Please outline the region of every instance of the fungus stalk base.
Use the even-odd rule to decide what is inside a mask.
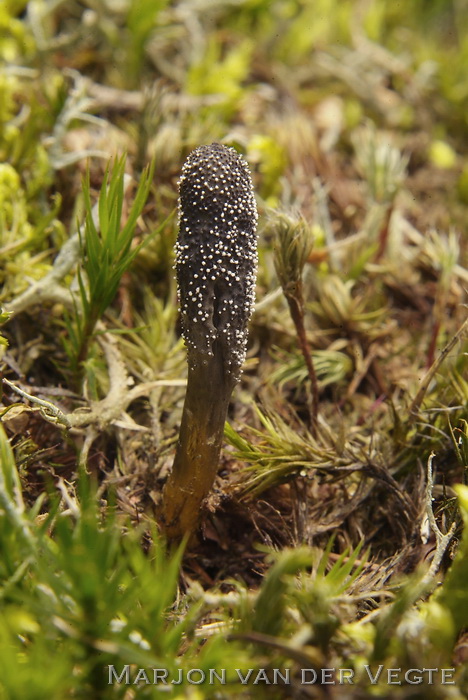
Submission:
[[[187,534],[191,535],[197,527],[202,504],[212,487],[216,476],[225,423],[230,397],[236,381],[236,377],[226,371],[226,367],[221,353],[218,348],[213,357],[193,351],[190,352],[188,381],[179,438],[173,467],[163,491],[162,512],[162,525],[169,541],[177,541]]]

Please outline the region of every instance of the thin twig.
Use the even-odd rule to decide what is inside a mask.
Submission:
[[[468,319],[467,319],[447,345],[443,349],[438,357],[427,372],[421,384],[421,387],[410,405],[408,412],[409,413],[410,421],[415,419],[417,414],[431,381],[439,368],[453,348],[464,335],[468,328]]]
[[[310,429],[313,437],[317,438],[317,431],[319,404],[319,399],[318,382],[312,358],[310,346],[307,337],[304,322],[304,308],[301,290],[298,288],[295,295],[284,292],[288,303],[292,319],[296,328],[298,338],[300,347],[306,366],[311,385],[310,406]]]

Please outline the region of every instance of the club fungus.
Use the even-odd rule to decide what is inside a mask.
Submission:
[[[216,476],[226,415],[232,391],[239,379],[246,351],[248,322],[253,311],[257,263],[256,204],[248,166],[235,150],[216,143],[194,149],[185,162],[179,184],[179,234],[176,246],[176,269],[183,334],[188,353],[188,382],[174,464],[163,492],[162,521],[168,539],[174,541],[195,530],[202,504],[212,487]]]

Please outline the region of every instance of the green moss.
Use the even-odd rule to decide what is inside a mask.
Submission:
[[[200,61],[196,62],[189,68],[186,78],[186,89],[189,95],[211,95],[219,98],[209,112],[218,113],[224,118],[231,117],[240,107],[245,94],[244,82],[248,76],[253,48],[251,40],[246,38],[238,42],[236,46],[228,49],[224,53],[222,45],[217,36],[212,36],[209,41],[205,52]]]
[[[0,59],[10,62],[14,62],[25,57],[29,58],[34,56],[35,44],[29,32],[24,23],[16,17],[26,3],[24,2],[5,2],[0,7]]]
[[[122,698],[130,688],[107,685],[106,665],[177,669],[227,667],[227,685],[168,686],[167,697],[267,697],[260,684],[240,686],[233,668],[289,668],[293,682],[300,682],[300,668],[351,667],[359,696],[389,697],[384,679],[370,688],[366,663],[406,669],[457,665],[456,684],[392,685],[391,696],[399,700],[414,691],[424,698],[462,697],[468,681],[461,659],[467,619],[467,473],[466,233],[468,186],[466,158],[468,25],[465,3],[448,0],[362,3],[338,0],[255,0],[197,3],[135,1],[79,3],[8,0],[0,3],[0,258],[0,372],[3,377],[0,412],[0,699]],[[169,556],[153,525],[179,430],[186,374],[172,267],[177,183],[183,158],[194,146],[215,141],[233,145],[250,160],[260,216],[258,289],[244,373],[230,403],[226,440],[215,489],[203,512],[205,540],[181,562],[181,552]],[[267,222],[283,216],[302,221],[315,238],[313,248],[286,251],[295,269],[283,270],[281,282],[288,292],[300,278],[304,300],[302,329],[319,379],[319,418],[315,437],[308,428],[310,394],[307,367],[274,264],[279,238]],[[117,155],[120,171],[106,200],[106,163]],[[161,690],[143,682],[134,690],[140,698],[160,697]],[[141,174],[154,151],[156,164],[152,183]],[[135,184],[121,191],[124,165]],[[86,212],[88,236],[76,234]],[[100,210],[93,230],[90,216],[96,201]],[[432,489],[426,466],[433,451]],[[89,186],[82,188],[82,175],[89,170]],[[331,97],[337,113],[326,112]]]

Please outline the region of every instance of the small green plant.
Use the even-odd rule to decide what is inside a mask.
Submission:
[[[253,45],[250,39],[245,38],[235,47],[228,50],[225,56],[223,56],[223,47],[218,38],[212,37],[207,43],[205,52],[201,59],[192,63],[187,73],[187,93],[194,95],[215,95],[217,99],[210,111],[218,114],[222,120],[230,116],[238,107],[239,101],[243,99],[245,89],[242,84],[247,77],[253,49]]]
[[[104,697],[123,697],[126,684],[109,686],[109,664],[119,673],[127,666],[167,668],[173,678],[177,678],[181,660],[183,668],[209,668],[220,664],[228,643],[220,636],[215,644],[192,640],[193,629],[200,623],[204,610],[200,602],[187,599],[183,614],[178,614],[177,587],[182,553],[180,549],[169,557],[155,532],[146,532],[117,519],[117,510],[110,502],[102,509],[88,474],[82,474],[75,487],[61,485],[61,500],[52,492],[30,508],[25,505],[13,453],[0,424],[0,546],[5,555],[0,563],[0,640],[3,650],[0,660],[0,698],[25,697],[41,700],[63,698],[76,693]],[[243,652],[230,645],[236,665],[244,663]],[[188,637],[192,638],[188,652],[181,656]],[[174,697],[180,697],[178,687],[172,687]],[[38,516],[46,505],[48,511]],[[145,552],[141,540],[147,543]]]
[[[405,177],[408,158],[402,155],[397,147],[392,145],[390,137],[377,133],[375,126],[371,122],[365,127],[356,131],[353,140],[355,149],[356,159],[360,170],[365,177],[371,200],[376,203],[384,203],[388,204],[393,200]]]
[[[158,23],[160,13],[164,10],[169,0],[131,0],[126,21],[126,25],[128,32],[128,49],[126,66],[131,84],[138,84],[138,80],[141,72],[144,61],[146,47],[148,42]]]
[[[310,425],[312,436],[317,437],[317,428],[319,404],[318,393],[318,382],[310,347],[307,337],[304,322],[305,312],[302,277],[304,268],[313,245],[313,236],[310,226],[301,218],[296,220],[286,215],[276,217],[270,225],[270,229],[273,233],[276,241],[275,252],[275,268],[287,302],[296,330],[300,348],[304,358],[311,386],[310,417]]]
[[[8,342],[6,338],[0,333],[0,361],[8,346]],[[9,320],[11,314],[0,309],[0,328],[4,324]]]
[[[377,240],[373,241],[375,248],[375,259],[379,261],[387,249],[390,231],[390,224],[395,198],[405,178],[408,161],[408,157],[402,154],[398,148],[392,144],[389,136],[378,133],[372,122],[354,133],[353,140],[358,168],[365,177],[371,206],[368,212],[364,229],[368,231],[371,237],[377,229]],[[367,246],[372,250],[368,243],[372,241],[367,241]]]
[[[342,435],[335,444],[336,437],[328,425],[324,425],[317,439],[308,431],[300,432],[292,425],[276,414],[264,414],[256,407],[255,412],[264,430],[260,430],[249,426],[248,433],[254,440],[243,439],[228,423],[225,429],[226,439],[236,448],[235,457],[249,464],[242,472],[242,479],[238,487],[238,493],[243,497],[250,495],[256,496],[275,485],[286,482],[299,475],[315,469],[324,473],[339,474],[340,469],[350,471],[361,468],[353,448],[352,439],[344,441]]]
[[[333,347],[323,350],[312,350],[312,357],[319,385],[323,387],[341,382],[352,373],[353,363],[350,357],[336,348],[344,344],[337,340]],[[302,352],[284,352],[276,351],[274,355],[278,362],[278,368],[272,372],[269,381],[272,385],[277,385],[281,388],[286,382],[294,385],[301,384],[308,379],[308,371]]]
[[[327,666],[326,659],[330,657],[346,620],[352,619],[356,608],[356,602],[352,600],[352,595],[359,587],[359,579],[366,576],[367,552],[361,559],[362,541],[354,550],[347,548],[339,555],[331,554],[335,539],[333,535],[323,551],[316,548],[298,547],[270,555],[273,563],[258,592],[253,599],[248,602],[238,626],[239,631],[233,634],[232,638],[253,643],[255,649],[269,649],[271,655],[280,655],[283,659],[282,665],[290,668],[293,676],[296,665],[307,668]]]
[[[96,325],[114,298],[122,276],[129,267],[139,252],[149,241],[151,237],[147,237],[138,244],[132,247],[134,231],[148,196],[152,182],[153,166],[147,167],[143,174],[125,224],[121,225],[124,200],[124,173],[126,160],[124,156],[116,160],[111,171],[107,168],[99,196],[98,223],[93,218],[90,193],[89,172],[83,184],[84,201],[86,210],[84,236],[80,238],[82,254],[82,270],[78,270],[79,297],[73,318],[69,318],[67,325],[69,337],[66,343],[66,349],[75,378],[79,382],[82,376],[83,364],[87,357]]]

